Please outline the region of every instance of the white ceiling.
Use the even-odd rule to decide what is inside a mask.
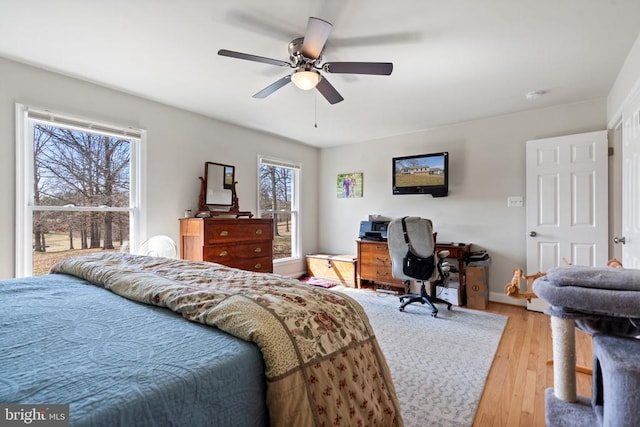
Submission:
[[[0,0],[0,56],[49,69],[201,114],[320,147],[339,145],[381,138],[479,118],[605,97],[640,31],[640,0],[205,0]],[[288,61],[287,44],[294,38],[303,36],[309,16],[319,17],[334,24],[323,55],[325,61],[359,61],[394,62],[392,76],[325,75],[346,100],[331,106],[316,90],[304,92],[289,84],[265,99],[253,99],[252,95],[291,71],[285,68],[218,56],[217,51],[222,48]],[[548,94],[534,101],[526,101],[525,92],[544,90]]]

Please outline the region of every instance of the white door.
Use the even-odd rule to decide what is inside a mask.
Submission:
[[[630,107],[623,112],[623,154],[622,203],[623,213],[622,217],[623,236],[616,238],[616,243],[623,243],[622,263],[625,268],[640,268],[640,93],[635,97],[635,101],[630,103]]]
[[[528,141],[526,145],[526,174],[527,268],[526,275],[547,271],[551,268],[564,265],[605,266],[608,258],[608,147],[606,130],[588,133]],[[534,299],[528,305],[529,310],[542,311],[548,306],[542,299]]]

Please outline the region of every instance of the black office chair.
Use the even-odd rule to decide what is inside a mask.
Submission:
[[[435,303],[446,304],[447,310],[451,310],[452,303],[439,298],[435,295],[429,295],[426,290],[426,282],[438,286],[446,286],[448,282],[449,266],[445,259],[449,254],[448,250],[436,253],[435,241],[433,233],[432,222],[428,219],[417,217],[405,217],[396,219],[390,222],[387,230],[388,238],[388,245],[392,266],[392,275],[404,281],[408,293],[399,296],[401,304],[399,310],[404,311],[406,306],[415,302],[429,305],[432,310],[431,316],[436,317],[438,312]],[[420,293],[410,293],[410,286],[412,279],[420,283]],[[413,269],[408,264],[417,264],[417,268]]]

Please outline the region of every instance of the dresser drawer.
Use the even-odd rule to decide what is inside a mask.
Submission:
[[[210,222],[205,228],[205,235],[204,244],[207,245],[229,242],[250,241],[260,240],[271,241],[273,237],[272,234],[272,226],[270,222],[259,222],[248,221],[243,223]]]
[[[235,261],[239,259],[247,259],[265,257],[271,257],[272,245],[271,241],[258,241],[260,242],[255,242],[232,244],[234,243],[205,246],[204,249],[204,259],[212,262],[216,262],[220,263],[225,260],[231,260]]]
[[[260,257],[262,258],[241,259],[237,259],[229,266],[240,269],[250,271],[260,272],[265,273],[271,273],[273,270],[272,261],[270,257]],[[226,265],[226,263],[220,262],[221,264]]]

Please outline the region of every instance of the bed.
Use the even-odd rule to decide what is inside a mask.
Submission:
[[[0,402],[30,404],[69,404],[70,425],[82,426],[147,425],[292,426],[333,425],[402,426],[402,419],[390,373],[364,311],[354,300],[340,293],[315,288],[278,275],[247,272],[215,264],[113,253],[102,253],[61,261],[47,276],[0,281],[0,348]]]

